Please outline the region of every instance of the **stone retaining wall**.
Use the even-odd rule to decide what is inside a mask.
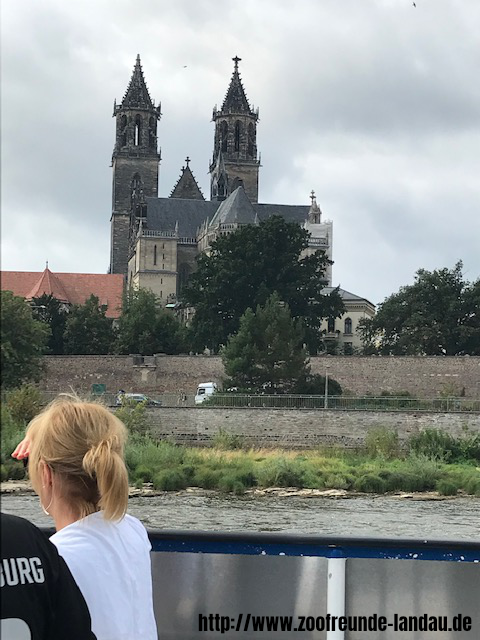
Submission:
[[[160,356],[139,358],[127,356],[45,356],[45,372],[41,385],[43,389],[53,391],[73,389],[77,391],[89,391],[93,383],[104,383],[110,393],[119,390],[156,393],[181,392],[190,394],[194,392],[199,382],[214,381],[221,384],[224,376],[223,366],[219,357],[199,356]],[[448,392],[451,396],[464,394],[466,398],[480,399],[480,356],[452,357],[398,357],[324,356],[311,358],[312,372],[324,375],[326,371],[341,384],[343,389],[357,395],[379,395],[383,390],[392,393],[407,391],[418,397],[435,397]]]
[[[259,447],[311,448],[320,445],[337,445],[349,448],[361,446],[369,429],[379,427],[397,430],[401,441],[426,428],[440,428],[458,437],[468,433],[480,433],[480,414],[445,414],[413,412],[383,412],[263,409],[223,409],[206,408],[157,408],[148,410],[148,422],[155,436],[172,440],[176,443],[197,446],[209,444],[220,429],[243,437],[249,445]]]

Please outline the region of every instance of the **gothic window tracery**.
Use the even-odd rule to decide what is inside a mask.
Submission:
[[[250,157],[254,157],[255,135],[255,129],[253,123],[248,124],[248,154]]]
[[[222,152],[226,152],[227,150],[228,136],[228,125],[226,121],[222,121],[220,127],[221,149]]]
[[[241,122],[237,120],[235,124],[234,139],[234,147],[235,151],[239,151],[240,149],[241,129]]]
[[[135,146],[139,146],[141,145],[142,125],[142,119],[141,117],[138,113],[135,118],[134,138],[134,142]]]
[[[127,146],[127,118],[125,114],[121,116],[120,123],[120,128],[121,146],[123,147]]]

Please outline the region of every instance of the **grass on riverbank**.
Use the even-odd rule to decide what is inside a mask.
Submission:
[[[139,486],[146,482],[151,482],[156,490],[180,490],[190,486],[242,494],[250,487],[288,487],[322,489],[340,489],[370,493],[437,491],[443,495],[455,495],[460,491],[468,494],[480,496],[480,473],[474,460],[452,463],[412,452],[401,457],[372,456],[364,450],[355,452],[321,450],[295,451],[252,449],[248,450],[211,448],[199,449],[184,447],[142,436],[133,438],[127,447],[126,456],[131,482]]]

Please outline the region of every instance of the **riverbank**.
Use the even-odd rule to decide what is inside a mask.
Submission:
[[[255,488],[244,491],[246,495],[261,497],[270,496],[281,498],[297,497],[308,498],[353,499],[357,497],[375,496],[401,500],[424,501],[441,501],[457,499],[470,499],[476,497],[461,492],[454,496],[446,496],[434,491],[426,492],[395,492],[384,494],[369,494],[341,489],[300,489],[293,487],[269,487],[267,488]],[[30,495],[35,494],[29,480],[14,481],[10,480],[1,483],[0,490],[1,495]],[[152,483],[146,483],[141,487],[129,486],[129,498],[144,498],[160,496],[170,492],[155,489]],[[217,490],[209,490],[196,487],[188,487],[174,493],[179,496],[205,496],[219,494]]]

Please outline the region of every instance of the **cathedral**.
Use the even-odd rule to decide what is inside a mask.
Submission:
[[[144,78],[140,57],[137,57],[133,73],[121,103],[114,103],[113,116],[116,120],[116,136],[112,158],[113,178],[110,273],[124,275],[127,286],[149,288],[166,304],[173,305],[179,298],[182,288],[195,268],[195,258],[199,252],[208,252],[213,241],[220,235],[227,234],[245,224],[258,224],[273,215],[279,215],[289,222],[296,222],[310,232],[309,245],[304,254],[309,254],[321,249],[332,260],[332,222],[322,220],[322,213],[312,192],[310,205],[267,204],[258,202],[260,164],[257,148],[257,130],[259,111],[251,107],[240,77],[238,57],[233,58],[234,68],[221,109],[214,108],[212,119],[215,126],[212,157],[209,164],[210,184],[210,198],[206,200],[193,174],[187,157],[179,178],[168,197],[158,197],[158,181],[160,157],[158,149],[158,126],[161,116],[160,105],[152,101]],[[330,266],[326,274],[327,283],[331,287],[332,275]]]

